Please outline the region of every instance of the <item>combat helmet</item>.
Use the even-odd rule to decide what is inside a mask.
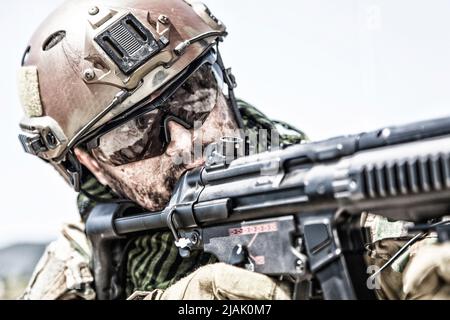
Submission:
[[[74,148],[86,142],[111,124],[125,120],[144,105],[152,104],[156,107],[166,99],[205,63],[209,63],[228,85],[230,105],[235,111],[238,123],[242,123],[238,112],[233,90],[235,83],[229,68],[225,70],[217,48],[219,42],[227,35],[225,25],[213,15],[203,3],[184,0],[68,0],[49,16],[33,35],[23,57],[19,78],[19,90],[25,116],[19,125],[24,133],[19,136],[25,151],[52,164],[75,189],[79,190],[82,169],[73,152]]]

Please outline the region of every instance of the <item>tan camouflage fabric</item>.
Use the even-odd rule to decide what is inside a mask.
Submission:
[[[289,287],[269,277],[221,263],[217,263],[203,267],[175,284],[165,291],[161,290],[156,290],[150,293],[140,292],[130,298],[130,300],[138,299],[149,300],[290,300],[291,295]]]
[[[390,267],[383,271],[378,279],[380,288],[376,292],[379,299],[386,300],[428,300],[432,299],[441,300],[450,300],[450,244],[436,244],[437,240],[433,235],[411,246],[407,253],[407,258],[403,257],[403,263],[404,267],[399,271],[394,268]],[[381,267],[408,241],[404,240],[386,239],[373,244],[367,260],[368,265],[375,265]]]
[[[408,234],[408,228],[414,224],[408,222],[396,221],[390,221],[384,217],[371,214],[368,214],[366,220],[365,218],[364,227],[370,228],[371,242],[374,243],[386,239],[409,239],[410,237]]]
[[[36,268],[28,286],[21,299],[26,300],[71,300],[76,299],[91,300],[95,300],[95,292],[93,288],[93,277],[89,267],[91,252],[84,230],[83,223],[76,223],[63,226],[60,238],[48,246],[44,254]]]
[[[394,271],[392,268],[388,268],[379,275],[376,279],[376,286],[374,286],[377,297],[382,300],[401,300],[405,298],[402,288],[403,286],[402,277],[402,273]],[[377,270],[383,266],[401,248],[406,242],[406,241],[391,239],[385,239],[372,244],[368,247],[367,264],[369,266],[375,266]]]
[[[426,238],[412,245],[387,268],[381,274],[377,279],[379,287],[375,290],[378,298],[384,300],[420,300],[427,299],[450,300],[450,248],[448,244],[442,245],[437,245],[437,235],[431,232]],[[371,242],[368,246],[367,264],[379,268],[385,265],[411,238],[407,231],[411,223],[399,221],[389,221],[384,217],[368,214],[364,222],[364,226],[370,229]]]

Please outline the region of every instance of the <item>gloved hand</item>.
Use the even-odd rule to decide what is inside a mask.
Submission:
[[[164,292],[158,291],[149,294],[144,300],[290,300],[290,295],[289,290],[276,281],[264,275],[252,272],[224,264],[221,263],[204,266],[189,276],[181,280]]]
[[[403,288],[407,299],[433,299],[446,300],[450,299],[450,243],[442,244],[426,245],[413,248],[410,262],[405,270],[403,278]]]

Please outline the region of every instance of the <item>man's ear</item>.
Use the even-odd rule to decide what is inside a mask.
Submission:
[[[78,159],[82,165],[83,165],[95,176],[100,183],[106,186],[108,185],[108,182],[104,173],[103,170],[99,164],[96,159],[94,159],[91,155],[84,151],[78,148],[75,149],[75,154]]]

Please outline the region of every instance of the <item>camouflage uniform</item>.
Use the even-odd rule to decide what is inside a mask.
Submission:
[[[90,300],[95,299],[95,292],[93,288],[93,278],[89,266],[91,251],[84,232],[84,225],[79,223],[77,224],[68,224],[63,227],[60,238],[48,246],[44,255],[38,264],[33,274],[27,289],[23,294],[22,299],[29,300],[38,300],[77,299]]]

